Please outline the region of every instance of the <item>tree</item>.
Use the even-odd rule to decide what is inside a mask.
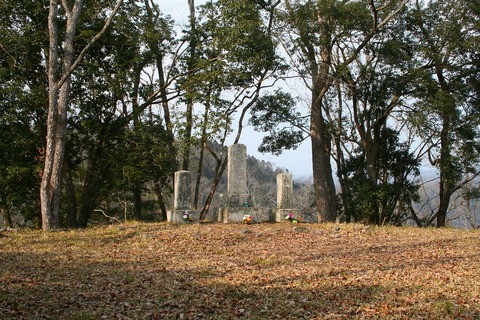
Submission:
[[[419,161],[408,150],[409,144],[399,143],[399,133],[387,128],[383,128],[378,134],[379,149],[374,162],[376,179],[372,182],[369,171],[370,169],[365,150],[359,146],[358,152],[348,159],[340,171],[346,181],[348,197],[341,198],[345,201],[349,201],[348,210],[344,213],[348,221],[361,221],[366,223],[381,224],[403,225],[410,216],[410,203],[418,200],[418,187],[414,182],[414,178],[419,175]]]
[[[424,66],[424,71],[418,82],[416,111],[413,121],[423,139],[429,142],[429,161],[438,168],[440,177],[439,182],[439,205],[436,213],[437,227],[445,227],[452,195],[480,174],[478,162],[480,147],[478,137],[479,131],[478,106],[475,102],[478,96],[478,87],[474,87],[479,75],[478,55],[478,44],[480,40],[478,3],[470,0],[454,2],[440,0],[429,2],[425,8],[418,1],[412,15],[412,32],[420,42],[417,51],[419,63]]]
[[[185,88],[186,92],[185,97],[186,108],[185,117],[185,132],[183,140],[182,161],[182,170],[189,170],[190,150],[192,143],[191,139],[192,137],[193,117],[194,109],[194,98],[195,94],[191,91],[191,86],[186,86]],[[188,39],[189,45],[187,61],[186,60],[187,68],[187,77],[192,75],[195,71],[195,62],[197,58],[197,41],[196,20],[194,0],[188,0],[189,10],[190,15],[189,20],[189,32]]]
[[[76,55],[75,44],[77,27],[84,4],[84,0],[75,0],[70,7],[66,1],[50,0],[48,21],[49,39],[48,62],[48,103],[47,128],[45,150],[45,161],[40,190],[40,197],[42,217],[42,228],[47,231],[59,228],[60,224],[59,217],[62,173],[65,150],[65,141],[67,122],[67,106],[70,93],[71,77],[73,72],[95,41],[100,38],[107,29],[122,4],[124,0],[118,0],[115,6],[111,11],[102,30]],[[65,31],[60,33],[59,20],[61,16],[65,17]]]
[[[43,54],[48,44],[45,29],[41,27],[47,16],[42,3],[27,1],[1,1],[0,10],[2,17],[0,24],[0,147],[2,151],[0,155],[0,210],[5,216],[5,221],[9,223],[9,215],[20,214],[39,223],[39,200],[38,187],[40,179],[39,173],[42,159],[42,148],[45,129],[44,125],[45,113],[45,108],[47,104],[47,84],[46,73],[43,61]]]
[[[210,191],[201,210],[201,220],[205,217],[210,207],[216,190],[226,166],[226,158],[224,154],[217,154],[212,145],[221,145],[218,149],[222,150],[228,135],[231,134],[235,115],[238,127],[233,143],[238,143],[242,132],[243,123],[247,112],[257,100],[264,89],[272,84],[267,81],[281,68],[275,50],[275,45],[271,37],[274,7],[279,3],[243,1],[220,0],[215,3],[207,3],[200,9],[197,27],[197,57],[195,66],[196,72],[189,75],[187,85],[191,92],[202,93],[195,96],[195,101],[204,105],[203,116],[198,130],[200,134],[199,148],[204,148],[215,158],[216,164],[215,173]],[[196,173],[200,176],[201,168],[201,162]],[[197,179],[197,186],[201,183]]]
[[[301,142],[308,138],[309,132],[307,126],[307,122],[308,118],[295,110],[295,101],[290,94],[277,89],[273,94],[267,94],[259,98],[250,111],[251,116],[248,122],[253,125],[256,131],[265,132],[270,133],[262,139],[262,143],[259,147],[259,152],[279,154],[285,149],[296,149]]]
[[[312,155],[314,184],[317,201],[317,213],[319,221],[335,221],[337,213],[336,194],[330,157],[332,136],[329,128],[329,124],[324,110],[327,106],[324,99],[326,94],[336,79],[340,78],[347,67],[355,60],[359,53],[405,5],[408,1],[391,1],[379,3],[372,1],[367,6],[364,2],[324,0],[304,2],[285,0],[285,13],[282,19],[288,32],[289,37],[285,44],[287,50],[292,58],[293,64],[304,79],[311,93],[310,137],[312,142]],[[340,56],[335,56],[338,51]],[[311,80],[309,84],[307,78]]]
[[[418,172],[421,155],[409,154],[413,143],[406,131],[406,118],[408,114],[407,102],[415,88],[415,78],[419,72],[413,62],[414,46],[407,33],[407,12],[397,15],[383,31],[380,37],[376,37],[359,53],[358,58],[347,67],[341,79],[337,80],[325,99],[330,103],[330,108],[326,111],[334,138],[334,157],[338,170],[338,177],[342,191],[341,196],[344,214],[347,221],[351,218],[359,219],[358,210],[360,202],[356,196],[362,191],[362,206],[368,208],[367,215],[360,215],[366,222],[379,224],[388,223],[398,224],[404,222],[401,218],[410,215],[407,204],[418,198],[413,181]],[[352,183],[352,174],[362,181],[360,184]],[[388,206],[386,198],[398,199]]]
[[[93,45],[76,71],[76,75],[72,82],[71,102],[67,148],[66,171],[77,177],[75,185],[67,179],[67,191],[72,190],[76,198],[67,194],[70,204],[68,210],[74,218],[66,220],[72,222],[71,226],[86,227],[94,209],[100,207],[107,210],[107,205],[118,198],[122,199],[123,204],[133,202],[136,218],[141,219],[144,202],[142,198],[146,191],[156,193],[162,214],[166,220],[166,210],[161,189],[168,190],[166,177],[172,176],[176,166],[172,130],[169,115],[169,99],[177,93],[169,88],[175,79],[162,76],[173,73],[164,70],[163,64],[176,49],[177,42],[173,39],[172,32],[173,20],[161,15],[157,6],[147,1],[144,6],[133,3],[125,4],[106,34]],[[100,21],[86,19],[79,27],[80,33],[76,43],[87,44],[89,34],[103,27]],[[156,103],[163,105],[159,112],[155,107]],[[95,12],[84,12],[87,17]],[[162,75],[156,79],[155,73]]]

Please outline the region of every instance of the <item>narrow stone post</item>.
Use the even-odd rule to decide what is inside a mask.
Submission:
[[[246,165],[247,155],[246,146],[242,144],[235,144],[228,147],[228,158],[227,181],[227,193],[229,197],[229,205],[233,207],[238,206],[243,206],[247,198],[247,189],[246,176],[247,178]]]
[[[175,172],[174,201],[174,208],[173,212],[167,217],[169,222],[176,223],[185,223],[198,221],[197,211],[192,210],[191,191],[191,173],[188,171],[182,171],[184,170]]]
[[[189,171],[175,171],[174,202],[174,210],[191,210],[191,175]]]
[[[292,175],[288,173],[281,173],[277,175],[277,209],[293,209],[293,188]]]
[[[227,194],[220,195],[223,203],[218,212],[218,221],[226,223],[241,223],[246,214],[254,216],[254,222],[260,222],[269,221],[270,217],[270,212],[262,208],[253,208],[247,190],[247,150],[245,145],[241,144],[235,144],[228,147]]]
[[[277,175],[277,205],[275,221],[278,222],[288,222],[288,220],[284,217],[291,213],[296,217],[294,218],[299,218],[300,211],[294,209],[293,198],[293,184],[292,175],[288,173],[281,173]]]

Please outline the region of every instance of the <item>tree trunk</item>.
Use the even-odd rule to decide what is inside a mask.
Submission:
[[[313,80],[311,116],[311,123],[310,132],[311,140],[314,188],[316,197],[317,215],[319,222],[335,222],[337,215],[337,206],[335,186],[332,173],[332,169],[330,160],[331,152],[331,137],[326,120],[323,115],[323,97],[329,86],[326,82],[329,67],[321,66],[317,75]]]
[[[437,219],[437,227],[446,227],[446,219],[451,196],[451,192],[450,192],[447,187],[446,189],[444,183],[440,182],[440,204],[437,213],[436,217]]]
[[[185,131],[182,154],[183,152],[182,169],[183,170],[189,171],[191,140],[193,123],[193,112],[194,108],[193,91],[190,86],[187,86],[186,99]],[[188,0],[189,9],[190,15],[190,34],[189,53],[190,55],[188,61],[188,72],[189,76],[193,74],[194,70],[194,64],[196,57],[196,28],[195,9],[194,0]]]
[[[134,197],[134,212],[136,219],[136,220],[141,221],[142,219],[142,199],[141,190],[139,187],[135,187],[133,191]]]
[[[199,161],[197,167],[196,181],[195,185],[194,202],[193,206],[196,211],[198,207],[200,188],[201,180],[203,172],[203,166],[205,149],[207,146],[207,131],[209,115],[210,104],[208,101],[205,106],[204,116],[203,118],[201,138],[200,145],[200,150]]]
[[[64,171],[64,175],[65,175],[64,179],[66,190],[66,196],[68,204],[68,209],[67,213],[66,222],[68,228],[75,228],[77,225],[77,205],[75,189],[70,165],[67,159],[64,165],[65,166]]]
[[[158,43],[155,41],[150,41],[147,43],[155,56],[156,67],[158,72],[159,90],[159,94],[164,115],[165,128],[167,133],[167,137],[166,141],[169,151],[168,150],[170,158],[169,161],[172,170],[171,174],[173,175],[177,168],[177,165],[175,141],[173,130],[174,125],[173,125],[169,108],[169,103],[167,89],[167,81],[163,66],[163,62],[164,54]],[[152,30],[156,20],[158,19],[159,12],[155,15],[148,0],[144,0],[148,16],[148,22],[147,27]]]
[[[88,158],[84,181],[81,196],[79,213],[78,220],[78,227],[82,228],[86,228],[93,209],[91,204],[94,204],[94,199],[93,199],[95,187],[95,180],[97,168],[97,164],[98,160],[101,156],[104,147],[102,139],[105,139],[105,133],[100,129],[97,144],[92,152]]]
[[[8,208],[0,208],[0,211],[2,214],[3,219],[5,227],[9,228],[13,228],[13,223],[11,217],[10,212]]]
[[[65,149],[65,135],[67,123],[67,106],[70,89],[71,78],[70,69],[74,61],[74,39],[78,20],[83,4],[82,0],[76,0],[73,9],[67,13],[67,21],[65,37],[63,43],[63,63],[62,76],[65,78],[58,80],[56,73],[58,69],[58,57],[59,41],[57,21],[58,9],[59,5],[58,1],[50,0],[50,9],[48,21],[49,36],[50,40],[49,49],[48,74],[49,88],[49,101],[44,169],[42,177],[40,196],[41,200],[42,224],[43,230],[51,230],[60,228],[59,214],[60,208],[60,200],[62,176],[62,171]]]
[[[195,210],[197,210],[198,206],[199,199],[200,187],[203,171],[204,151],[204,146],[206,143],[206,139],[205,141],[203,137],[202,138],[199,157],[199,162],[197,166],[196,178],[194,195],[193,208]]]
[[[367,172],[368,182],[369,180],[371,203],[371,211],[369,214],[369,224],[382,225],[382,216],[379,204],[379,199],[377,195],[377,191],[379,187],[378,182],[378,169],[377,165],[378,149],[379,140],[376,138],[371,139],[369,134],[367,131],[366,138],[363,142],[364,146],[364,152],[366,160]]]
[[[453,177],[453,161],[450,152],[451,152],[450,131],[451,123],[449,115],[444,113],[442,116],[443,120],[442,129],[440,136],[441,140],[440,155],[440,163],[439,167],[440,171],[439,194],[440,202],[436,217],[437,219],[437,227],[445,227],[449,204],[453,191],[455,185],[455,181]]]
[[[312,110],[311,128],[310,131],[312,146],[313,179],[316,196],[317,214],[319,222],[334,222],[337,216],[336,197],[335,185],[334,184],[330,159],[331,141],[326,124],[318,107],[316,110]]]
[[[49,43],[48,62],[48,79],[49,99],[45,153],[45,160],[40,189],[40,200],[43,230],[51,230],[60,228],[59,216],[63,161],[65,150],[65,135],[67,123],[67,105],[70,92],[71,74],[93,43],[101,37],[108,27],[123,1],[118,0],[103,28],[86,46],[75,60],[75,36],[80,15],[84,4],[84,0],[75,0],[71,8],[68,7],[68,1],[50,0],[48,22]],[[59,58],[60,42],[57,21],[61,5],[65,13],[66,20],[65,35],[62,43],[63,55]],[[60,69],[59,63],[63,60],[60,77],[56,74]]]
[[[335,88],[337,92],[338,108],[338,113],[336,117],[336,129],[337,131],[333,138],[333,140],[335,147],[335,161],[337,168],[337,173],[341,190],[340,195],[342,201],[343,209],[345,217],[345,222],[349,223],[354,221],[354,215],[351,208],[351,200],[350,189],[347,183],[347,178],[344,173],[345,162],[345,158],[341,143],[342,143],[342,137],[345,135],[342,122],[343,120],[343,98],[342,89],[340,85],[340,81],[336,80],[335,83]],[[333,120],[327,112],[328,120],[333,123]]]
[[[205,202],[203,207],[200,213],[200,218],[199,216],[200,221],[205,219],[206,216],[209,211],[214,196],[219,183],[226,168],[228,162],[226,156],[225,159],[216,158],[217,162],[217,164],[215,174],[210,191]]]
[[[158,204],[159,204],[161,213],[161,221],[167,221],[167,210],[163,197],[163,190],[161,184],[158,182],[154,184],[154,186],[156,195]]]

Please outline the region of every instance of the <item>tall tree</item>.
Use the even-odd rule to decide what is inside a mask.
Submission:
[[[352,194],[355,184],[345,176],[345,167],[354,163],[364,165],[364,168],[355,168],[359,176],[365,174],[362,186],[366,201],[370,201],[368,222],[379,224],[393,222],[393,207],[380,200],[387,195],[397,199],[402,199],[401,203],[409,203],[408,199],[416,199],[411,181],[407,178],[417,172],[418,161],[413,160],[414,155],[409,153],[410,144],[407,135],[401,134],[400,130],[405,127],[405,121],[401,118],[406,114],[404,106],[410,93],[414,90],[415,77],[419,70],[411,67],[413,58],[413,44],[406,33],[407,13],[397,15],[383,31],[381,37],[377,37],[360,52],[357,59],[350,64],[330,95],[326,100],[336,103],[338,107],[326,111],[335,139],[335,156],[342,193],[343,210],[347,217],[355,216],[354,208],[358,208],[358,202]],[[389,157],[394,154],[401,162]],[[346,162],[345,154],[351,158]],[[406,142],[399,142],[404,136]],[[397,208],[401,207],[399,200]],[[393,190],[399,193],[394,195]],[[409,210],[404,210],[403,215]]]
[[[171,101],[179,97],[180,95],[176,81],[178,80],[179,74],[178,62],[180,58],[181,45],[177,48],[178,42],[174,37],[174,33],[172,29],[172,20],[168,18],[163,18],[158,6],[151,0],[144,0],[147,16],[145,41],[153,59],[153,65],[158,76],[156,81],[152,85],[151,99],[148,99],[152,105],[159,104],[163,112],[163,120],[166,134],[165,139],[169,157],[169,166],[172,170],[171,177],[177,168],[177,149],[174,134],[174,123],[171,108]],[[157,180],[155,187],[157,198],[161,207],[162,217],[163,221],[167,219],[167,207],[164,200],[166,194],[167,188]],[[171,89],[174,85],[178,89]]]
[[[146,0],[144,5],[136,3],[126,3],[105,35],[94,44],[76,71],[76,76],[72,83],[70,128],[67,145],[72,152],[66,156],[74,175],[81,178],[74,188],[77,194],[79,208],[77,225],[85,228],[94,209],[104,203],[110,203],[114,195],[120,195],[124,203],[129,202],[132,194],[136,218],[141,218],[144,202],[142,198],[144,192],[154,185],[156,190],[163,188],[167,191],[165,176],[173,176],[176,155],[173,151],[173,137],[168,112],[168,100],[176,92],[168,87],[175,81],[162,75],[171,73],[163,70],[163,63],[176,49],[176,42],[172,35],[173,22],[170,18],[161,16],[158,6]],[[101,29],[102,24],[85,18],[80,28],[79,44],[87,43],[89,39],[84,36]],[[163,196],[159,195],[159,203],[166,220],[166,209],[163,202]],[[75,198],[70,196],[70,208],[75,206]],[[150,143],[150,152],[145,151],[146,141]],[[85,17],[95,12],[85,12]],[[161,104],[162,108],[155,108],[156,104]],[[155,73],[163,76],[156,78]],[[166,111],[161,118],[162,111]]]
[[[192,143],[191,139],[192,135],[194,104],[194,94],[191,87],[187,86],[186,88],[185,101],[186,105],[185,120],[185,132],[183,140],[182,157],[182,170],[189,170],[190,150]],[[189,10],[190,15],[189,18],[189,53],[187,59],[187,76],[191,76],[194,71],[195,73],[195,67],[197,40],[195,7],[194,0],[188,0]]]
[[[413,178],[419,175],[419,161],[409,151],[408,144],[399,142],[399,133],[385,127],[379,131],[376,143],[380,146],[374,162],[376,178],[372,183],[369,171],[370,169],[365,150],[361,147],[357,148],[350,158],[345,162],[340,170],[342,178],[347,186],[347,197],[342,197],[342,201],[348,201],[349,205],[344,207],[345,218],[351,221],[360,221],[375,224],[382,224],[403,225],[410,217],[410,204],[418,199],[418,187],[414,182]]]
[[[408,0],[396,1],[367,2],[326,0],[310,1],[295,1],[285,0],[285,14],[283,18],[290,38],[285,43],[294,63],[298,68],[299,73],[310,80],[310,84],[305,78],[311,94],[310,136],[312,143],[312,157],[314,184],[317,202],[317,213],[319,221],[335,221],[337,213],[336,193],[330,157],[332,148],[331,143],[332,137],[325,111],[326,106],[324,98],[336,79],[341,77],[346,68],[355,60],[359,53],[385,26],[395,15],[403,9]],[[341,53],[340,57],[335,56],[337,52]]]
[[[425,6],[418,1],[412,13],[412,35],[419,39],[417,54],[420,64],[424,65],[424,72],[418,83],[418,89],[416,94],[418,111],[415,115],[414,122],[417,126],[419,134],[430,144],[429,157],[431,163],[437,167],[439,172],[439,204],[436,214],[437,227],[442,227],[446,225],[451,198],[456,191],[480,174],[479,163],[479,133],[478,106],[475,102],[478,96],[478,89],[475,85],[479,75],[478,46],[480,42],[478,2],[469,0],[453,2],[440,0],[430,2]]]
[[[203,120],[200,124],[200,131],[202,136],[200,148],[205,148],[216,160],[215,174],[211,188],[201,211],[201,218],[205,217],[210,207],[215,192],[226,166],[226,154],[217,154],[212,145],[216,142],[222,152],[228,135],[233,132],[233,122],[236,121],[238,127],[233,143],[239,143],[247,111],[252,107],[266,87],[271,86],[272,75],[281,69],[275,50],[275,44],[271,37],[272,32],[273,14],[278,2],[268,1],[245,1],[220,0],[214,3],[206,3],[200,11],[197,29],[198,34],[196,67],[198,71],[188,79],[189,85],[194,88],[193,92],[203,92],[197,97],[197,101],[203,103],[205,107]]]
[[[0,6],[1,17],[0,23],[0,150],[0,210],[4,214],[21,215],[28,220],[32,219],[40,225],[38,185],[40,181],[39,173],[41,164],[43,160],[41,155],[45,130],[44,122],[47,103],[47,81],[44,60],[44,54],[48,44],[46,32],[43,25],[48,13],[42,3],[27,1],[1,1]]]
[[[75,0],[71,5],[65,1],[50,0],[48,20],[49,44],[47,68],[48,68],[48,110],[47,129],[45,149],[45,161],[40,190],[42,221],[42,227],[45,231],[59,228],[60,224],[59,217],[62,174],[65,150],[65,142],[67,122],[67,106],[70,93],[71,77],[73,72],[95,41],[100,38],[107,29],[122,4],[124,0],[118,0],[114,8],[112,8],[103,28],[78,54],[75,48],[76,31],[84,4],[84,0]],[[60,17],[65,17],[65,30],[60,30]]]

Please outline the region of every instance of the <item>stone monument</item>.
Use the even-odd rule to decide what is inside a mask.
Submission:
[[[301,213],[299,209],[294,209],[293,198],[293,186],[292,175],[289,173],[281,173],[277,175],[277,204],[275,222],[289,222],[285,217],[289,214],[293,214],[296,218],[300,218]]]
[[[191,173],[188,171],[175,171],[174,202],[174,210],[167,217],[167,221],[178,224],[194,222],[198,222],[198,213],[194,210],[192,210],[191,191]]]
[[[222,205],[219,209],[218,220],[219,222],[228,223],[236,223],[243,222],[243,218],[246,214],[253,215],[253,222],[262,222],[269,221],[269,211],[262,208],[256,208],[252,206],[251,199],[247,191],[247,168],[246,164],[247,160],[247,155],[246,146],[242,144],[235,144],[228,147],[227,190],[227,194],[220,194]]]
[[[248,202],[247,185],[247,171],[246,167],[247,155],[246,146],[242,144],[235,144],[228,147],[227,178],[227,187],[228,207],[243,207]]]

